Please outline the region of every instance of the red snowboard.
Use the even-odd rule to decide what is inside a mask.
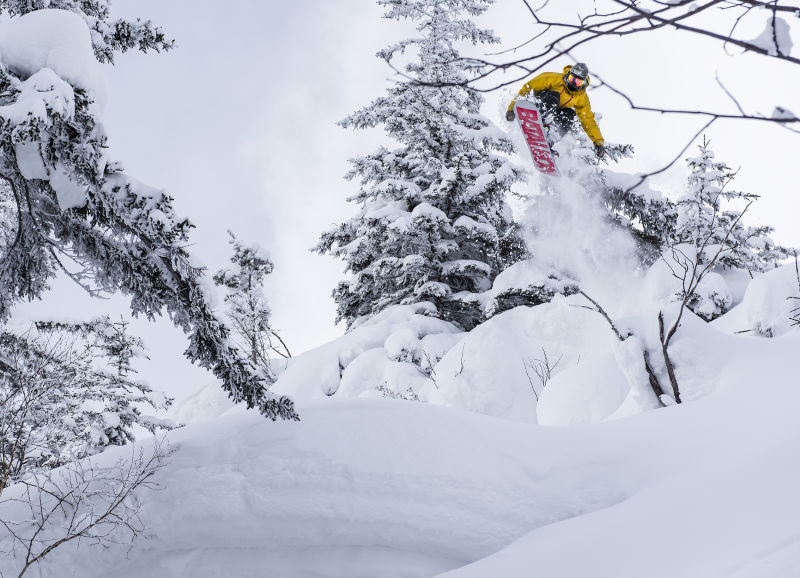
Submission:
[[[559,176],[559,172],[555,162],[554,156],[545,136],[541,115],[536,106],[533,102],[523,100],[517,102],[515,107],[517,120],[524,135],[535,166],[541,173],[552,176]]]

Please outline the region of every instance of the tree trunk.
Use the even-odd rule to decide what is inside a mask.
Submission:
[[[664,326],[664,320],[663,313],[659,312],[658,321],[659,319],[659,331],[663,357],[672,389],[674,399],[677,404],[681,403],[679,388],[673,365],[669,356],[668,349],[668,344],[669,340],[665,339]]]

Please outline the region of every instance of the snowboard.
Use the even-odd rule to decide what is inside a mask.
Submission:
[[[559,172],[555,162],[555,158],[546,137],[541,115],[534,103],[526,100],[517,101],[515,106],[516,118],[525,138],[535,166],[541,173],[551,176],[559,176]]]

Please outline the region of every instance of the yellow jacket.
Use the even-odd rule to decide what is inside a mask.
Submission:
[[[551,90],[560,94],[560,108],[570,108],[574,109],[584,130],[594,144],[602,144],[604,140],[597,124],[585,89],[574,92],[570,92],[562,77],[570,70],[571,66],[565,66],[563,74],[546,72],[535,77],[525,84],[509,106],[507,110],[512,110],[518,98],[526,96],[531,93],[535,93],[547,90]]]

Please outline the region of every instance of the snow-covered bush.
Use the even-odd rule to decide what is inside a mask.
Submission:
[[[41,468],[53,468],[102,451],[108,446],[125,444],[134,441],[136,426],[152,432],[174,428],[171,422],[143,414],[142,410],[165,411],[173,401],[132,376],[131,358],[143,355],[140,340],[126,333],[124,325],[104,317],[84,324],[44,323],[22,333],[0,332],[0,488],[21,476]]]
[[[647,273],[649,285],[660,284],[659,300],[678,302],[706,321],[717,319],[742,300],[742,276],[748,280],[759,273],[772,269],[790,254],[789,250],[774,243],[768,235],[773,231],[769,226],[748,227],[741,222],[744,213],[757,196],[726,189],[736,174],[724,163],[714,161],[714,155],[705,140],[699,147],[700,155],[686,160],[690,170],[686,192],[680,197],[667,217],[667,225],[662,232],[660,242],[663,248],[659,261]],[[748,203],[740,210],[723,207],[723,201],[738,201]]]
[[[800,303],[800,284],[795,264],[791,263],[755,276],[747,287],[741,302],[727,314],[714,322],[717,327],[730,333],[748,333],[752,335],[768,337],[776,337],[796,331],[798,312],[797,308]]]
[[[742,223],[742,215],[758,196],[726,189],[736,174],[723,162],[717,162],[706,140],[699,147],[700,155],[686,160],[690,170],[686,193],[677,200],[675,223],[664,240],[673,256],[664,258],[676,278],[681,281],[682,286],[677,295],[677,299],[683,299],[692,286],[692,275],[698,275],[712,260],[716,269],[739,269],[754,273],[770,270],[791,254],[789,250],[775,244],[769,236],[773,229],[768,226],[749,227]],[[711,320],[726,312],[732,303],[723,279],[710,271],[689,297],[687,307],[706,320]],[[723,207],[723,201],[748,203],[742,210]]]
[[[432,402],[503,418],[536,423],[540,420],[549,425],[564,425],[568,423],[601,421],[616,412],[629,395],[636,398],[629,409],[631,413],[654,407],[655,401],[647,385],[646,376],[628,370],[631,362],[620,363],[618,351],[620,345],[602,318],[583,307],[583,297],[555,297],[551,302],[533,307],[519,307],[495,316],[461,338],[436,366],[436,387],[428,386],[423,395]],[[545,368],[548,375],[537,376],[537,369]]]
[[[486,298],[486,313],[488,317],[519,306],[532,306],[550,302],[557,295],[571,295],[578,291],[577,283],[573,280],[563,278],[553,271],[544,271],[537,259],[526,259],[512,265],[497,276]]]
[[[437,318],[435,305],[423,302],[412,305],[396,305],[388,307],[373,317],[361,319],[342,337],[291,359],[286,370],[279,378],[274,387],[276,393],[289,395],[301,402],[335,395],[340,397],[389,397],[411,399],[426,399],[423,392],[434,386],[439,377],[436,367],[439,361],[463,335],[462,331],[452,323]]]
[[[54,564],[48,568],[47,562],[52,560],[55,552],[71,542],[108,549],[126,543],[129,551],[138,538],[145,536],[147,528],[142,518],[142,511],[146,502],[144,494],[161,488],[154,479],[166,465],[172,450],[161,440],[154,440],[151,450],[133,452],[129,459],[121,458],[114,463],[98,464],[89,460],[75,461],[55,470],[42,470],[31,473],[17,483],[7,488],[0,485],[0,526],[4,529],[0,536],[0,547],[4,553],[2,566],[4,571],[13,568],[14,575],[21,578],[30,570],[37,569],[37,576],[45,575],[53,567],[60,576],[66,570],[64,565]],[[98,559],[92,556],[91,563],[96,564]],[[86,558],[85,548],[80,557]]]

